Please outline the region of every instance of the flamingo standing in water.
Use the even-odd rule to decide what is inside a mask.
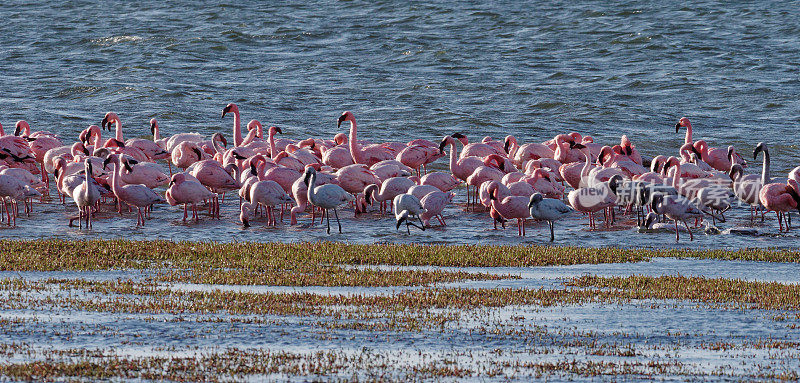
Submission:
[[[525,236],[524,220],[531,215],[528,206],[530,198],[522,196],[508,196],[500,200],[500,195],[498,189],[497,183],[490,185],[488,192],[490,196],[491,203],[491,207],[499,213],[505,220],[517,219],[519,236]]]
[[[574,211],[567,206],[559,199],[545,198],[539,193],[534,193],[529,200],[528,206],[530,215],[534,218],[547,221],[550,229],[550,242],[554,242],[554,221],[558,220],[568,215]]]
[[[173,206],[180,204],[184,204],[184,213],[183,222],[186,222],[188,206],[191,203],[193,212],[192,217],[196,223],[199,219],[196,205],[205,200],[214,199],[217,195],[211,192],[199,182],[187,178],[186,174],[182,173],[177,173],[172,176],[169,186],[166,192],[166,200]]]
[[[455,194],[451,192],[444,192],[437,190],[426,194],[420,200],[421,205],[425,209],[424,213],[420,214],[420,218],[425,226],[429,225],[430,218],[437,218],[442,226],[446,226],[442,213],[444,209],[452,200]],[[425,185],[420,185],[424,187]]]
[[[307,167],[304,173],[304,182],[308,189],[307,199],[315,206],[322,208],[325,216],[327,217],[327,233],[330,234],[330,220],[329,216],[330,209],[333,209],[336,219],[341,234],[341,225],[336,208],[343,204],[354,201],[354,197],[338,185],[333,184],[317,185],[317,171],[312,167]]]
[[[85,172],[86,176],[84,182],[82,183],[73,191],[72,196],[79,210],[79,227],[82,222],[82,218],[85,217],[87,229],[92,228],[92,213],[91,209],[100,198],[101,196],[100,192],[90,180],[93,173],[91,160],[88,158],[84,160]]]
[[[111,185],[112,191],[119,201],[126,204],[136,206],[138,211],[137,220],[137,225],[145,226],[145,217],[143,213],[143,208],[147,208],[156,203],[166,202],[167,201],[152,190],[141,184],[136,184],[122,185],[121,178],[122,167],[120,163],[120,159],[118,155],[112,154],[105,160],[104,165],[111,163],[113,171]]]
[[[28,123],[23,120],[19,120],[15,126],[15,135],[20,136],[28,140],[31,152],[33,153],[36,161],[40,164],[42,181],[44,181],[49,189],[49,178],[45,169],[44,162],[45,153],[49,150],[58,147],[63,146],[63,144],[54,134],[47,132],[37,132],[31,133],[31,129]]]

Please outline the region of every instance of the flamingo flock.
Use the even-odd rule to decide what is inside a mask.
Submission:
[[[690,235],[705,220],[725,222],[724,214],[739,201],[751,210],[751,219],[775,211],[781,233],[791,228],[790,211],[800,210],[800,165],[783,180],[770,178],[770,149],[762,142],[753,150],[753,160],[763,154],[762,174],[746,174],[747,163],[733,146],[713,148],[704,140],[694,140],[691,122],[684,116],[675,125],[676,134],[685,129],[685,142],[673,153],[644,159],[628,136],[622,135],[618,144],[604,146],[577,132],[561,133],[546,141],[521,143],[514,135],[497,141],[488,136],[474,143],[459,131],[437,140],[417,139],[407,142],[370,142],[358,139],[355,114],[347,110],[337,118],[337,131],[349,123],[349,130],[336,132],[331,138],[288,139],[280,127],[265,128],[257,119],[246,124],[244,132],[238,106],[230,103],[222,109],[222,118],[233,115],[231,143],[221,132],[209,136],[192,132],[162,137],[163,130],[155,119],[148,121],[152,139],[138,138],[124,139],[122,119],[114,112],[106,113],[100,122],[81,131],[76,142],[66,142],[51,132],[33,130],[27,121],[17,121],[13,134],[5,134],[0,124],[0,217],[14,227],[21,202],[29,215],[36,200],[44,202],[50,194],[52,181],[61,204],[71,200],[76,204],[79,227],[93,228],[93,217],[104,208],[122,214],[136,210],[138,226],[145,226],[155,204],[183,205],[183,222],[200,220],[200,211],[207,210],[210,219],[220,219],[220,205],[238,198],[240,223],[247,228],[255,217],[266,215],[266,225],[277,226],[288,214],[291,225],[297,225],[306,213],[312,224],[326,220],[328,234],[331,230],[331,211],[341,233],[340,209],[348,209],[359,215],[376,208],[380,215],[394,214],[396,230],[404,224],[409,235],[411,226],[424,230],[433,224],[446,226],[444,209],[453,203],[456,188],[466,186],[466,211],[487,212],[487,221],[505,228],[505,222],[516,219],[518,236],[526,236],[526,222],[530,219],[547,222],[553,242],[555,221],[586,215],[589,230],[598,230],[599,213],[607,229],[614,225],[618,215],[635,214],[640,232],[658,229]],[[428,166],[442,158],[449,158],[449,171],[427,171]],[[103,141],[103,131],[114,132]]]

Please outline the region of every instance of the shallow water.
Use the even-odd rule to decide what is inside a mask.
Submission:
[[[36,350],[94,349],[132,358],[153,356],[180,357],[211,354],[228,348],[269,350],[311,355],[324,350],[390,361],[388,370],[410,368],[423,361],[435,361],[478,370],[503,364],[553,362],[662,363],[670,367],[658,374],[659,378],[683,380],[698,374],[712,381],[720,368],[729,377],[742,377],[770,371],[796,371],[799,367],[797,350],[765,347],[773,342],[795,342],[800,334],[800,328],[793,326],[796,313],[791,311],[724,309],[683,301],[642,300],[623,304],[595,304],[543,306],[511,306],[458,311],[461,319],[449,323],[444,327],[418,331],[335,329],[328,324],[365,324],[370,320],[322,317],[230,315],[223,313],[169,315],[159,314],[123,314],[57,310],[40,307],[25,309],[4,309],[0,314],[4,328],[0,342],[21,344]],[[439,287],[488,288],[497,287],[526,288],[559,288],[565,279],[585,274],[609,276],[638,274],[655,275],[669,274],[799,283],[796,264],[656,258],[652,262],[524,268],[444,268],[440,269],[517,275],[522,278],[496,281],[448,283]],[[398,292],[407,288],[288,288],[260,286],[203,286],[173,285],[175,289],[226,289],[258,292],[273,291],[305,291],[326,294],[346,291],[358,294]],[[139,272],[127,276],[121,271],[104,272],[0,273],[0,278],[20,277],[31,280],[50,277],[100,280],[127,277],[138,278]],[[7,362],[27,361],[36,356],[20,359],[4,356],[1,360]],[[629,373],[624,379],[644,379],[648,377]],[[549,377],[557,380],[577,377],[557,374]],[[516,377],[523,380],[529,370],[522,369]],[[350,376],[350,371],[339,371],[337,376]],[[505,372],[515,377],[513,367]]]
[[[218,118],[226,103],[238,102],[245,122],[253,118],[283,127],[286,137],[334,136],[336,117],[344,110],[353,110],[361,124],[360,137],[371,140],[437,139],[459,130],[473,139],[514,134],[523,142],[541,141],[571,130],[594,135],[597,142],[614,143],[625,132],[645,155],[675,152],[684,137],[672,129],[679,116],[693,119],[696,138],[704,138],[714,146],[736,145],[746,158],[758,140],[772,144],[775,177],[800,163],[795,144],[789,140],[800,120],[800,81],[797,51],[800,38],[796,1],[725,4],[701,1],[692,4],[627,2],[573,4],[453,2],[421,3],[366,2],[265,4],[246,1],[231,5],[145,1],[98,8],[94,3],[22,3],[0,9],[3,63],[0,119],[8,129],[16,119],[27,119],[35,130],[50,130],[71,141],[89,124],[97,124],[109,109],[121,115],[127,137],[149,135],[147,119],[159,118],[165,135],[185,131],[229,133],[231,121]],[[134,228],[134,219],[99,221],[95,232],[86,233],[64,227],[64,210],[57,206],[38,207],[32,219],[22,219],[20,229],[0,230],[1,237],[24,238],[55,236],[71,238],[101,237],[289,241],[326,239],[359,242],[451,242],[494,243],[543,242],[543,225],[530,226],[528,239],[517,238],[513,229],[502,232],[488,231],[486,214],[465,214],[456,208],[447,209],[449,227],[405,235],[397,232],[389,219],[362,218],[352,221],[352,212],[343,213],[345,234],[328,236],[318,228],[240,229],[232,204],[227,204],[222,221],[182,226],[174,209],[159,207],[145,229]],[[673,246],[670,235],[638,235],[627,229],[588,232],[579,215],[558,226],[557,242],[599,246]],[[794,232],[784,236],[699,236],[692,247],[797,246]],[[774,219],[759,231],[774,233]]]

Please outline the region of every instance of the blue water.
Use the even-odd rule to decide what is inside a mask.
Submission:
[[[696,136],[720,148],[732,143],[746,156],[759,140],[771,144],[775,177],[800,163],[794,139],[800,116],[800,2],[647,2],[606,1],[577,4],[570,2],[404,2],[372,1],[275,3],[240,1],[235,4],[142,1],[109,3],[59,2],[16,3],[0,6],[0,120],[8,130],[17,119],[27,119],[35,130],[51,130],[72,141],[89,124],[98,124],[107,110],[120,114],[127,136],[147,136],[149,118],[158,117],[164,134],[186,131],[230,133],[231,119],[220,120],[221,109],[230,101],[239,104],[244,122],[254,119],[283,127],[286,137],[334,136],[338,114],[349,109],[358,117],[360,138],[375,140],[437,139],[459,130],[474,139],[513,134],[522,142],[540,142],[562,132],[577,131],[595,136],[597,142],[613,143],[626,133],[645,155],[675,154],[684,137],[672,128],[682,115],[693,121]],[[98,223],[96,232],[85,234],[65,229],[63,220],[73,207],[37,206],[35,216],[20,223],[62,236],[104,236],[284,240],[328,238],[319,229],[289,228],[243,231],[236,225],[235,205],[227,205],[222,221],[189,228],[177,224],[172,208],[158,207],[147,229],[130,231],[136,219]],[[463,225],[423,234],[422,241],[516,241],[514,228],[500,234],[483,230],[489,219],[480,214],[464,215],[455,207],[448,214]],[[578,239],[594,245],[647,245],[673,241],[669,235],[642,236],[629,231],[589,233],[581,216],[560,232],[562,243]],[[366,218],[345,222],[348,233],[335,239],[370,242],[420,240],[396,235],[390,219]],[[736,237],[697,239],[705,246],[797,246],[793,232],[787,237]],[[14,229],[0,231],[6,237],[42,236],[42,230]],[[760,230],[773,232],[774,217]],[[733,216],[747,216],[742,208]]]

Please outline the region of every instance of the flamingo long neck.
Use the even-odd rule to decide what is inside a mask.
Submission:
[[[316,202],[316,193],[315,189],[316,185],[316,173],[314,172],[310,174],[309,178],[309,182],[307,190],[307,200],[311,202],[314,205],[316,205],[315,200]]]
[[[692,143],[692,128],[691,123],[687,123],[687,129],[685,137],[685,143]]]
[[[154,127],[153,138],[154,141],[160,140],[160,133],[158,123],[156,123]]]
[[[771,182],[770,171],[770,157],[769,152],[767,148],[763,149],[764,154],[764,158],[762,168],[762,185],[766,185]]]
[[[583,152],[582,153],[584,154],[585,158],[585,163],[580,173],[581,179],[588,176],[590,169],[591,164],[590,157],[587,153]]]
[[[4,136],[5,134],[4,130],[3,129],[2,124],[0,124],[0,137]]]
[[[277,155],[275,140],[275,136],[274,138],[275,133],[274,129],[269,129],[268,139],[270,151],[270,155],[273,156]]]
[[[241,127],[240,114],[237,108],[234,108],[233,115],[234,113],[233,132],[234,146],[241,146],[243,140],[241,132]]]
[[[119,164],[119,160],[113,163],[113,169],[111,183],[111,188],[113,193],[119,198],[121,190],[120,177],[121,179],[121,167]]]
[[[356,123],[354,118],[350,120],[351,125],[349,135],[349,149],[353,158],[354,162],[357,164],[364,164],[365,162],[363,158],[362,153],[357,143],[357,128]]]
[[[681,172],[681,168],[680,161],[677,161],[677,163],[675,166],[675,172],[673,176],[672,185],[676,190],[678,190],[680,183]]]
[[[123,137],[122,126],[121,122],[119,118],[115,118],[115,125],[116,129],[115,134],[115,138],[121,142],[124,142]]]
[[[451,173],[455,174],[455,169],[459,168],[458,167],[458,162],[457,164],[458,157],[458,153],[457,153],[455,140],[453,140],[449,143],[451,151],[450,156],[450,160],[449,165]]]

